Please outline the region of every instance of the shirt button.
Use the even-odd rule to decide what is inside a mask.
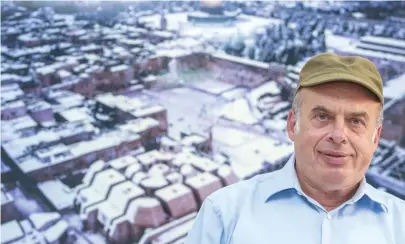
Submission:
[[[328,212],[327,217],[327,219],[330,220],[332,219],[331,213],[330,215]]]

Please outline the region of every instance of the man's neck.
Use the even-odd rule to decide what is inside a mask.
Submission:
[[[345,202],[354,196],[360,184],[354,186],[337,190],[328,191],[321,188],[317,187],[304,177],[302,177],[297,173],[297,177],[301,187],[304,193],[310,197],[315,200],[325,208],[325,210],[330,211],[338,207]]]

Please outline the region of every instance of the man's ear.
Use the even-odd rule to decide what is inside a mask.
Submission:
[[[381,124],[377,127],[374,138],[373,139],[373,143],[377,145],[378,147],[379,140],[381,135],[382,129],[382,124]]]
[[[289,138],[293,141],[294,141],[295,132],[295,128],[297,121],[296,122],[296,117],[292,109],[291,109],[288,114],[287,125],[287,130]]]

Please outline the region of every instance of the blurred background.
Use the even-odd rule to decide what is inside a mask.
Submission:
[[[1,1],[1,243],[152,243],[157,244],[182,243],[204,198],[224,186],[282,168],[293,151],[293,145],[286,135],[286,119],[302,66],[309,57],[326,51],[346,55],[359,55],[370,59],[376,64],[383,78],[385,102],[382,138],[366,176],[370,184],[405,200],[405,2],[345,1],[112,1]]]

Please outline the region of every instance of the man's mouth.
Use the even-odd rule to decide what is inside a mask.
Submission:
[[[329,164],[336,165],[340,165],[344,164],[347,157],[351,155],[350,154],[343,152],[337,151],[327,150],[325,151],[319,151],[319,152],[327,163]]]
[[[321,151],[321,153],[327,156],[334,157],[345,157],[349,156],[349,154],[342,152],[337,151],[333,151],[327,150],[329,151]]]

